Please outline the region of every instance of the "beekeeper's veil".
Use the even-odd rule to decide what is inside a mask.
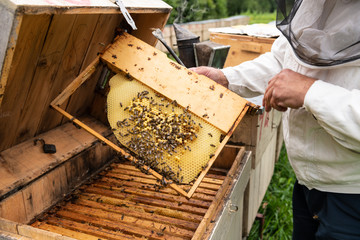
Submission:
[[[278,0],[277,28],[285,35],[298,57],[303,61],[309,64],[319,66],[326,66],[335,65],[355,60],[360,58],[360,0]]]

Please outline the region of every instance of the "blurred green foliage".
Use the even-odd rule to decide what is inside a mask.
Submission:
[[[241,13],[241,15],[245,15],[250,17],[249,22],[249,24],[262,23],[268,23],[276,20],[276,12],[268,13],[252,13],[248,11],[246,12]]]
[[[229,16],[237,15],[244,12],[257,13],[261,13],[274,12],[276,9],[276,1],[274,0],[227,0],[227,8]]]
[[[274,12],[276,9],[276,4],[275,0],[163,0],[167,3],[173,7],[172,12],[168,21],[169,24],[175,23],[182,23],[194,21],[199,21],[203,20],[224,18],[230,16],[238,15],[244,12],[255,13],[259,13]]]
[[[227,0],[165,0],[168,4],[172,6],[173,8],[172,12],[168,21],[171,24],[175,22],[178,23],[182,23],[194,21],[198,21],[210,19],[214,19],[223,18],[228,16],[227,9]]]

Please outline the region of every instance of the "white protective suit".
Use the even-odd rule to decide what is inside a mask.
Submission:
[[[310,88],[306,94],[303,107],[299,109],[288,109],[283,115],[284,140],[286,145],[289,159],[298,179],[299,183],[306,186],[310,189],[314,188],[321,191],[344,193],[360,193],[360,59],[332,66],[323,66],[319,67],[304,63],[295,53],[285,36],[281,36],[274,42],[271,52],[265,54],[252,61],[246,62],[235,67],[226,68],[222,70],[229,82],[229,89],[245,97],[252,97],[264,93],[268,81],[283,69],[289,69],[312,78],[318,79]],[[336,34],[341,30],[335,28],[341,26],[347,26],[351,15],[345,16],[353,11],[357,16],[360,9],[359,0],[347,1],[343,0],[336,3],[332,10],[321,34],[325,44],[330,43],[326,40],[327,35]],[[318,14],[315,6],[319,1],[304,0],[296,16],[304,16],[305,11],[305,23],[314,14]],[[306,37],[313,40],[312,46],[315,50],[318,43],[319,49],[324,46],[318,37],[319,31],[308,31]],[[356,26],[335,38],[347,37],[346,34],[360,36],[360,23],[356,22]],[[334,20],[339,21],[334,26]]]

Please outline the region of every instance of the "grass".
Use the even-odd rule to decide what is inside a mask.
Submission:
[[[263,238],[267,240],[273,240],[277,239],[286,240],[292,238],[292,191],[295,180],[295,175],[289,163],[287,156],[285,147],[283,147],[281,151],[279,159],[275,166],[274,174],[264,198],[262,205],[258,211],[265,214],[265,222],[263,234]],[[248,238],[250,240],[255,240],[260,239],[259,232],[259,228],[260,226],[259,221],[255,221]]]
[[[249,24],[262,23],[268,23],[272,21],[276,20],[276,12],[270,13],[255,13],[245,12],[240,15],[245,15],[250,17],[249,22]]]

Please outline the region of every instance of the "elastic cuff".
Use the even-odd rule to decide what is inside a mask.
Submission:
[[[323,84],[327,84],[321,80],[316,80],[311,86],[308,90],[305,96],[304,101],[303,108],[304,106],[307,111],[311,112],[311,107],[312,103],[316,102],[318,97],[321,95],[321,91],[325,89]]]
[[[233,83],[237,82],[239,77],[238,74],[234,68],[230,67],[226,67],[228,68],[221,69],[222,73],[224,74],[228,81],[228,89],[232,91],[234,91],[237,89],[233,88]]]

